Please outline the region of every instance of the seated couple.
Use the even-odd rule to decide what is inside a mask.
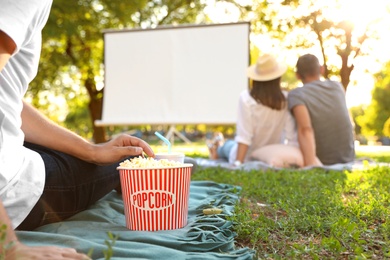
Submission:
[[[298,60],[296,67],[296,75],[304,85],[289,92],[282,91],[280,84],[282,75],[287,71],[287,65],[278,62],[272,55],[266,54],[259,57],[256,64],[251,66],[247,70],[247,75],[251,82],[251,88],[242,92],[239,98],[235,140],[224,141],[223,136],[218,132],[208,144],[211,159],[223,158],[237,166],[245,162],[255,160],[264,162],[274,167],[300,167],[330,165],[340,163],[347,163],[353,161],[355,156],[353,127],[350,118],[345,99],[345,91],[340,83],[329,80],[321,80],[322,66],[314,55],[308,54],[301,56]]]

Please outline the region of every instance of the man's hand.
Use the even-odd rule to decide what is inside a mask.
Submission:
[[[73,260],[80,260],[91,259],[86,255],[81,253],[77,253],[75,249],[69,248],[64,248],[52,246],[48,246],[32,247],[24,245],[20,243],[17,243],[9,249],[6,254],[6,258],[4,259],[11,260],[54,260],[52,259],[61,260],[66,260],[64,259]]]
[[[152,149],[147,142],[143,141],[143,140],[133,136],[122,134],[111,140],[105,143],[94,145],[94,151],[93,162],[101,165],[113,163],[121,160],[127,157],[132,156],[142,156],[144,152],[150,157],[154,157],[154,153]]]

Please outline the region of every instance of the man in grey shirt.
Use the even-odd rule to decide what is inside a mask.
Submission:
[[[318,59],[313,55],[307,54],[299,57],[296,68],[296,76],[301,80],[304,85],[291,91],[288,96],[288,104],[289,108],[297,122],[299,144],[304,158],[304,162],[305,166],[328,165],[339,163],[345,163],[353,161],[355,157],[353,127],[350,118],[345,99],[345,92],[341,84],[337,82],[328,80],[322,81],[320,78],[323,68],[319,63]],[[321,162],[315,159],[318,157]]]

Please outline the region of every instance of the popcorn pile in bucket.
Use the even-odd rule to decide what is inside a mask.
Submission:
[[[183,166],[183,163],[175,161],[167,160],[168,159],[155,160],[154,158],[150,157],[146,158],[139,156],[140,157],[135,157],[129,160],[129,159],[126,160],[120,163],[121,168],[122,167],[129,168],[157,168],[172,167]]]

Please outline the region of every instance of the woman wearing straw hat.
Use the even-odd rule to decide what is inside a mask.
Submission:
[[[241,93],[239,98],[238,113],[236,128],[236,135],[234,140],[228,140],[223,143],[223,136],[218,133],[208,145],[211,159],[225,158],[232,164],[238,166],[245,162],[255,160],[259,160],[275,167],[287,167],[296,166],[301,167],[303,163],[302,155],[298,147],[297,136],[295,128],[295,123],[287,108],[287,93],[282,91],[280,84],[282,75],[286,72],[287,66],[283,63],[278,62],[276,58],[269,54],[264,54],[258,58],[257,63],[247,68],[247,75],[251,82],[251,87]]]

